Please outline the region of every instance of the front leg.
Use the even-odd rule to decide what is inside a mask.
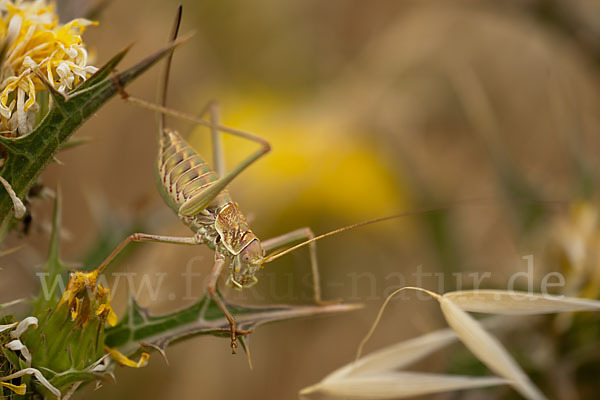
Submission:
[[[158,235],[154,235],[142,233],[134,233],[129,236],[118,245],[113,251],[101,264],[98,268],[99,274],[126,248],[124,247],[133,242],[150,242],[165,243],[187,245],[195,245],[202,244],[194,237],[175,237]]]
[[[225,256],[218,252],[215,252],[215,263],[213,267],[207,287],[207,291],[212,300],[214,301],[225,316],[229,323],[231,332],[231,342],[232,354],[236,354],[235,350],[238,346],[237,341],[237,336],[247,335],[253,331],[246,330],[237,330],[237,324],[233,316],[227,307],[224,301],[222,300],[217,291],[217,285],[219,277],[225,264]]]

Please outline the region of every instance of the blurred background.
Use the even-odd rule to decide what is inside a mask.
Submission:
[[[244,355],[230,356],[227,340],[201,336],[168,349],[169,366],[155,353],[144,370],[118,368],[116,384],[84,388],[80,398],[195,398],[294,399],[299,390],[351,360],[386,296],[398,287],[418,285],[439,292],[473,287],[483,277],[479,287],[505,289],[512,274],[529,270],[525,256],[533,255],[533,290],[538,291],[544,274],[554,271],[565,275],[566,285],[557,291],[574,296],[598,297],[600,287],[597,206],[600,112],[600,3],[596,0],[429,1],[355,0],[156,1],[111,1],[96,17],[101,23],[83,36],[98,67],[128,44],[134,43],[122,69],[156,50],[166,42],[177,6],[183,4],[182,33],[193,31],[195,36],[176,51],[170,85],[169,107],[197,114],[210,99],[220,101],[223,124],[258,134],[271,142],[274,151],[244,172],[229,188],[258,236],[264,239],[307,225],[317,234],[359,221],[405,211],[435,208],[442,209],[346,232],[317,243],[325,298],[365,303],[365,310],[331,317],[284,322],[257,328],[251,340],[254,369],[250,370]],[[184,236],[189,232],[163,203],[155,187],[156,126],[154,113],[114,99],[75,134],[92,142],[58,155],[63,165],[53,165],[41,176],[43,185],[63,192],[64,225],[63,260],[94,268],[113,247],[133,231]],[[515,319],[515,330],[500,339],[551,398],[596,398],[600,360],[598,317],[590,314],[526,321]],[[143,290],[137,300],[156,314],[187,305],[203,293],[203,282],[212,267],[212,253],[206,249],[137,243],[113,270],[151,274],[153,286],[162,282],[155,301]],[[311,302],[308,255],[304,249],[276,261],[260,273],[258,285],[240,294],[225,290],[227,298],[247,304]],[[36,201],[25,249],[2,260],[1,300],[37,291],[36,271],[45,258],[52,202]],[[408,293],[391,304],[367,351],[446,326],[435,302]],[[434,372],[486,373],[458,344],[416,366]],[[168,120],[210,161],[208,134],[185,121]],[[129,93],[150,100],[154,98],[160,69],[155,68],[130,86]],[[225,137],[227,166],[232,167],[254,148],[252,143]],[[60,15],[65,21],[85,14],[97,4],[91,1],[59,0]],[[435,398],[519,398],[508,388],[455,394]],[[114,294],[115,311],[122,316],[127,290],[124,284]],[[196,273],[190,297],[181,274],[189,269]],[[527,289],[528,280],[519,278],[517,285]]]

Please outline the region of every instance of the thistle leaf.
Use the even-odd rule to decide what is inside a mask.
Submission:
[[[155,347],[164,350],[169,344],[200,335],[212,335],[230,338],[229,324],[216,304],[206,295],[201,300],[186,308],[169,314],[154,316],[137,304],[133,298],[130,299],[127,313],[115,327],[105,329],[105,344],[111,348],[116,348],[122,353],[128,356],[139,350],[141,341],[146,346]],[[323,306],[294,306],[288,305],[266,306],[244,306],[228,304],[230,310],[236,319],[239,329],[250,330],[267,323],[290,319],[315,316],[355,310],[360,308],[361,304],[339,304]]]
[[[189,38],[188,36],[170,44],[128,69],[114,76],[115,80],[111,79],[116,66],[126,54],[127,48],[119,53],[89,79],[67,96],[51,91],[54,101],[53,106],[40,123],[30,134],[17,138],[0,137],[0,144],[6,151],[6,159],[0,174],[12,187],[18,197],[24,198],[39,175],[52,160],[58,151],[64,147],[77,128],[82,124],[119,91],[115,79],[123,88],[130,83],[163,57],[171,52],[176,46]],[[0,191],[0,240],[5,237],[10,227],[13,216],[13,203],[7,191]]]

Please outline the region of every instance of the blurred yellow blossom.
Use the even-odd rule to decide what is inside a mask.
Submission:
[[[58,91],[65,93],[98,69],[88,64],[88,55],[81,37],[87,26],[97,23],[79,18],[62,25],[58,24],[58,17],[54,10],[54,3],[47,0],[0,0],[0,36],[2,40],[0,75],[1,82],[0,103],[0,122],[4,131],[12,136],[21,136],[33,130],[39,106],[36,102],[36,93],[46,89],[36,73],[38,69]]]
[[[600,214],[597,207],[593,204],[588,202],[582,202],[573,204],[568,215],[564,218],[559,219],[556,223],[556,227],[553,231],[555,238],[554,242],[558,248],[560,260],[567,275],[567,294],[578,294],[584,297],[597,298],[600,294]]]
[[[325,214],[349,221],[361,220],[370,217],[392,214],[408,207],[409,195],[401,174],[391,172],[385,160],[378,158],[375,146],[364,138],[369,136],[358,127],[349,127],[339,120],[324,113],[315,114],[303,112],[302,105],[292,98],[268,91],[251,90],[252,95],[247,97],[230,95],[222,100],[222,125],[248,130],[270,141],[274,151],[244,172],[243,177],[233,182],[230,187],[238,198],[257,199],[265,204],[272,213],[276,210],[301,209],[308,215]],[[226,160],[230,166],[250,152],[252,143],[246,144],[238,138],[223,134]],[[209,138],[205,128],[198,127],[189,138],[190,143],[201,155],[210,156]],[[247,209],[257,208],[250,202],[245,202]],[[268,195],[277,192],[276,196]]]

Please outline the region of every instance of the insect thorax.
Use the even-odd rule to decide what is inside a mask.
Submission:
[[[218,209],[214,226],[220,237],[223,245],[231,255],[237,255],[249,245],[253,241],[258,239],[251,230],[245,217],[235,202],[229,202]]]
[[[245,217],[241,212],[237,204],[233,202],[229,202],[215,210],[210,208],[205,209],[200,213],[194,216],[178,216],[195,234],[197,241],[205,244],[212,249],[220,252],[225,255],[232,256],[236,256],[253,241],[258,239],[251,230]]]

